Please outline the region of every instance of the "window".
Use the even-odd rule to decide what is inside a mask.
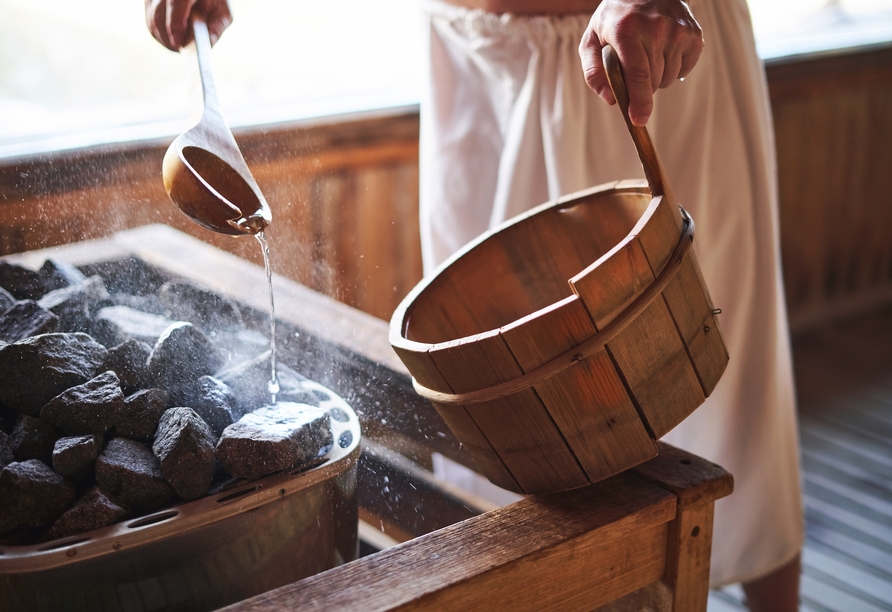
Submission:
[[[159,46],[145,30],[142,0],[0,0],[0,157],[107,142],[175,135],[189,127],[187,88],[183,58]],[[417,103],[423,63],[417,0],[326,0],[230,0],[236,21],[213,51],[215,75],[223,107],[231,126],[258,124],[388,106]],[[766,58],[892,40],[892,0],[750,0],[760,51]]]

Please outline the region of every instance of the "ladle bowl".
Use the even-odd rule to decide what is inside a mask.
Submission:
[[[248,167],[229,128],[223,118],[217,98],[210,63],[210,42],[206,23],[200,15],[193,15],[194,40],[180,51],[197,70],[193,107],[200,118],[195,126],[175,139],[163,157],[162,176],[167,193],[180,210],[196,223],[215,232],[231,235],[257,234],[271,222],[271,211]]]

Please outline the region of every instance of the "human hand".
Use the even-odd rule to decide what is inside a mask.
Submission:
[[[619,58],[630,99],[629,114],[633,124],[642,126],[646,124],[653,110],[653,94],[660,88],[668,87],[676,80],[687,76],[698,60],[703,48],[703,32],[684,0],[602,0],[592,18],[579,46],[584,76],[589,87],[610,105],[615,104],[615,100],[608,84],[602,60],[602,48],[609,44],[614,48]]]
[[[192,30],[190,26],[190,17],[193,11],[197,11],[203,15],[208,26],[211,44],[215,43],[232,21],[231,15],[227,0],[145,0],[146,20],[148,28],[153,37],[166,47],[174,51],[178,51],[192,40]]]

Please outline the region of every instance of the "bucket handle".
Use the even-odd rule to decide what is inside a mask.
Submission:
[[[622,114],[638,154],[650,190],[653,197],[663,196],[671,204],[675,205],[676,201],[661,161],[645,126],[637,126],[632,123],[628,113],[629,103],[629,98],[618,56],[615,50],[609,45],[605,45],[602,50],[602,59],[608,82]]]

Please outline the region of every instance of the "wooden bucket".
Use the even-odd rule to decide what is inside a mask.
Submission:
[[[468,245],[412,290],[396,310],[391,321],[390,343],[413,375],[418,392],[431,399],[441,416],[474,458],[479,470],[498,486],[523,494],[570,489],[596,482],[657,456],[655,441],[687,417],[714,389],[729,359],[692,249],[693,222],[675,201],[646,131],[628,122],[627,103],[615,54],[604,52],[614,90],[649,180],[612,182],[544,205],[509,221]]]

